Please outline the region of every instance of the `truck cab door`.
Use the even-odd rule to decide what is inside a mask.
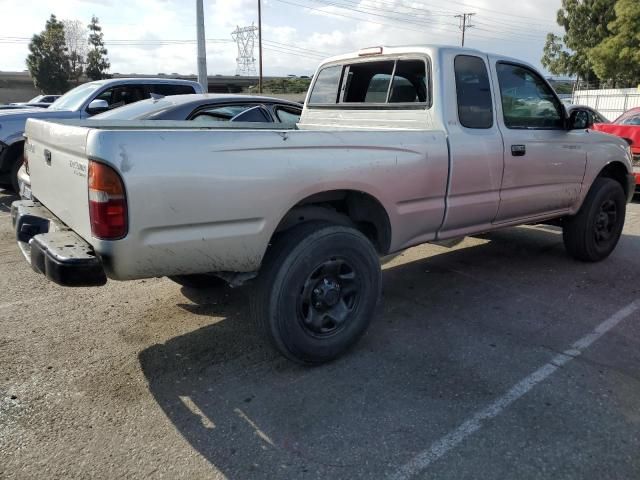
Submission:
[[[504,61],[496,61],[494,70],[495,82],[499,87],[500,100],[498,122],[504,141],[504,170],[500,195],[500,204],[494,223],[501,223],[565,212],[577,201],[581,188],[586,166],[586,150],[583,143],[586,130],[570,130],[565,129],[564,110],[558,98],[546,81],[536,72],[527,66]]]
[[[496,119],[496,100],[489,70],[488,56],[470,53],[468,54],[451,54],[441,62],[447,69],[443,74],[446,79],[455,78],[455,88],[446,88],[443,98],[450,159],[450,168],[446,214],[438,235],[440,239],[461,236],[486,228],[490,228],[498,210],[503,169],[503,143]]]

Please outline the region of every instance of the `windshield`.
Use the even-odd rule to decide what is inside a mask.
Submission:
[[[101,87],[101,84],[91,83],[86,83],[71,90],[52,103],[49,109],[52,110],[67,110],[71,111],[78,110],[91,94],[96,91]]]
[[[94,119],[130,120],[143,119],[148,118],[150,115],[155,114],[174,106],[173,102],[161,99],[146,99],[148,100],[139,101],[110,111],[94,116]]]
[[[35,103],[40,102],[40,101],[43,97],[43,95],[39,95],[26,102],[29,103]]]

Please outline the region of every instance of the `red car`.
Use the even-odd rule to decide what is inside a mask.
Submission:
[[[611,123],[597,123],[593,125],[593,129],[618,136],[626,139],[629,141],[633,155],[633,169],[636,180],[636,190],[640,189],[640,106],[629,110],[623,114]]]

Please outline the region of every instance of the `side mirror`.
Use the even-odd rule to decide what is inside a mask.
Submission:
[[[87,112],[92,115],[93,115],[107,111],[109,109],[109,105],[107,101],[100,99],[95,99],[91,102],[87,108]]]
[[[590,128],[592,125],[590,121],[590,116],[588,111],[580,109],[573,109],[569,117],[568,122],[568,130],[586,129]]]

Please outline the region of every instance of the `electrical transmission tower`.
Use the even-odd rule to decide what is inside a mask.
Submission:
[[[237,75],[256,76],[256,60],[254,56],[254,48],[257,37],[258,28],[253,24],[249,26],[242,28],[238,26],[231,34],[234,41],[236,41],[238,50],[237,59],[237,68],[236,73]]]
[[[467,29],[475,27],[469,23],[471,17],[476,13],[464,13],[459,15],[455,15],[455,18],[460,18],[460,23],[459,27],[462,32],[462,40],[461,44],[464,48],[465,38],[465,33]]]

